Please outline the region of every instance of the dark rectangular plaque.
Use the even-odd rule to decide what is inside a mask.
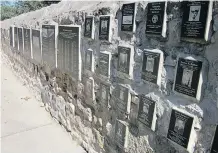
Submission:
[[[23,28],[18,28],[18,38],[19,42],[18,40],[19,44],[19,51],[23,53]]]
[[[123,72],[121,73],[129,74],[130,66],[130,60],[131,48],[126,47],[118,46],[118,71]]]
[[[31,50],[30,35],[30,29],[23,28],[25,29],[23,29],[24,33],[24,55],[29,58],[31,58]]]
[[[86,80],[85,93],[88,97],[89,97],[93,98],[94,94],[93,96],[94,86],[94,80],[89,78]]]
[[[101,102],[104,106],[108,106],[109,97],[110,91],[110,87],[102,83],[100,83],[100,96]]]
[[[80,57],[80,28],[76,26],[59,26],[59,34],[58,39],[59,37],[58,46],[59,50],[58,57],[58,66],[71,74],[72,74],[73,78],[78,79],[79,79],[80,75],[80,67],[79,63]]]
[[[104,76],[108,77],[109,75],[110,67],[109,63],[110,64],[109,60],[110,60],[109,54],[104,53],[100,52],[99,59],[99,68],[100,72],[99,73]]]
[[[215,133],[212,146],[211,151],[211,153],[218,153],[218,126],[217,124]]]
[[[123,4],[122,11],[122,16],[121,31],[133,32],[132,31],[134,30],[135,14],[135,3],[131,3],[127,4]]]
[[[86,50],[85,55],[85,69],[91,71],[92,71],[93,63],[92,59],[93,60],[92,58],[94,57],[92,57],[93,55],[93,51],[89,50]]]
[[[115,131],[115,140],[120,148],[125,148],[127,145],[128,137],[127,132],[128,134],[128,130],[127,126],[118,120],[116,120]]]
[[[185,148],[189,147],[188,146],[190,137],[192,128],[192,123],[193,125],[194,118],[187,115],[183,113],[176,110],[172,109],[170,120],[169,127],[168,131],[167,138]]]
[[[43,62],[44,64],[48,64],[50,67],[54,68],[56,65],[56,61],[55,44],[55,25],[42,25],[42,56]]]
[[[9,30],[10,36],[10,46],[13,47],[14,40],[13,33],[13,27],[10,27],[10,32]]]
[[[111,23],[110,18],[110,16],[100,16],[100,20],[99,33],[99,40],[107,41],[109,40],[110,26],[110,21]]]
[[[40,32],[41,31],[37,30],[32,29],[32,47],[33,59],[38,62],[40,63],[41,61],[41,45],[40,36]]]
[[[174,91],[175,91],[182,94],[192,97],[196,98],[198,87],[200,75],[202,67],[202,63],[201,61],[197,61],[185,59],[183,58],[179,58],[178,60],[176,73],[176,77],[174,87]]]
[[[204,39],[206,24],[208,15],[209,1],[183,1],[182,4],[184,10],[183,13],[182,25],[181,32],[181,37],[188,38],[200,39]]]
[[[117,101],[116,99],[116,104],[117,108],[120,112],[124,113],[128,112],[129,98],[129,89],[121,86],[118,86],[117,88],[116,95],[117,93],[116,97]]]
[[[149,98],[144,95],[141,95],[140,98],[139,108],[138,115],[138,120],[147,126],[147,127],[152,128],[153,117],[155,112],[155,108],[156,102],[153,100]]]
[[[18,28],[16,27],[14,27],[14,46],[15,50],[18,50]]]
[[[93,28],[94,18],[92,17],[86,17],[85,22],[84,37],[91,38],[93,38],[93,30],[94,26]]]
[[[146,30],[146,34],[153,35],[161,36],[162,34],[163,25],[165,12],[165,2],[154,2],[152,3],[148,3],[148,11],[147,15]]]
[[[143,59],[142,74],[142,79],[146,81],[151,82],[155,84],[157,84],[158,78],[158,73],[161,73],[157,70],[159,70],[160,57],[160,53],[151,52],[147,51],[144,51],[143,55]]]

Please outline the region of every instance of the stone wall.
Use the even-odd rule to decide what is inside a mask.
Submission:
[[[120,30],[122,12],[121,10],[123,2],[67,2],[64,1],[45,8],[18,16],[1,22],[2,28],[8,30],[11,25],[28,28],[39,29],[44,24],[75,25],[79,25],[83,28],[86,15],[94,15],[95,29],[95,39],[91,40],[83,37],[83,29],[81,33],[82,81],[75,81],[70,75],[57,68],[51,68],[27,58],[21,53],[16,53],[14,49],[10,47],[8,36],[2,42],[2,49],[10,61],[11,67],[16,71],[18,76],[26,85],[30,87],[39,100],[43,101],[46,109],[71,135],[73,139],[79,142],[90,153],[99,152],[116,153],[125,152],[134,153],[155,152],[159,153],[188,152],[185,148],[167,139],[167,134],[169,126],[172,109],[175,108],[195,118],[190,140],[191,144],[189,152],[202,153],[209,152],[213,138],[216,124],[218,124],[218,49],[218,4],[216,0],[213,5],[212,15],[213,19],[210,28],[210,38],[207,44],[192,43],[180,40],[181,24],[183,12],[180,2],[167,2],[167,38],[161,38],[149,37],[145,35],[145,31],[147,18],[147,6],[148,2],[136,2],[136,29],[135,33],[125,33]],[[186,55],[203,60],[203,85],[200,102],[196,102],[191,99],[176,94],[172,91],[176,69],[177,57],[182,55]],[[164,59],[163,68],[161,74],[161,83],[159,87],[150,83],[144,82],[141,78],[142,56],[144,49],[158,49],[162,51]],[[133,75],[132,79],[119,79],[117,72],[117,49],[118,45],[128,46],[133,48],[134,54],[132,65],[133,69]],[[148,128],[137,119],[139,108],[139,97],[142,93],[156,102],[156,122],[153,129]],[[112,33],[111,42],[104,43],[98,40],[99,19],[99,15],[111,15],[112,19]],[[111,76],[107,82],[99,76],[98,61],[100,51],[107,51],[112,53],[111,68]],[[120,84],[129,90],[129,112],[122,112],[116,108],[118,88]],[[85,73],[84,63],[85,51],[92,48],[94,56],[95,73]],[[100,83],[106,83],[110,88],[109,105],[103,105],[99,97],[100,89]],[[86,80],[91,77],[94,81],[94,98],[87,97]],[[115,134],[117,125],[123,126],[124,144],[119,144]]]

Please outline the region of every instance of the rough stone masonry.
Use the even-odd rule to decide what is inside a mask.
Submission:
[[[218,1],[181,3],[183,2],[150,3],[146,1],[140,2],[77,2],[63,1],[56,4],[6,20],[1,22],[1,49],[5,54],[8,62],[21,80],[27,85],[39,100],[43,102],[46,110],[71,134],[72,138],[77,141],[90,153],[120,153],[124,152],[133,153],[146,153],[150,152],[163,153],[182,153],[187,152],[202,153],[217,152],[214,142],[218,142],[215,133],[218,122],[218,18]],[[66,42],[65,39],[70,39],[73,35],[68,35],[75,25],[80,26],[77,38],[79,38],[78,42],[66,52],[60,46],[66,46],[75,39]],[[54,39],[46,40],[50,33],[49,28],[54,30]],[[45,47],[53,43],[53,49]]]

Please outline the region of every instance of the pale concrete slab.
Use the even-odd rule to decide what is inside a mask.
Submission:
[[[58,124],[52,119],[48,112],[45,111],[44,107],[41,107],[40,104],[28,90],[16,77],[7,65],[3,56],[1,64],[1,149],[2,153],[85,153],[82,147],[73,142],[69,134]]]

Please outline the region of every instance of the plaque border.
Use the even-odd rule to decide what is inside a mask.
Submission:
[[[161,37],[165,38],[168,36],[166,35],[167,29],[167,1],[154,1],[149,3],[163,2],[165,2],[164,15],[163,16],[164,18],[163,19],[162,30],[161,35],[150,34],[146,34],[146,28],[145,31],[145,35],[149,37]],[[147,26],[147,22],[146,20],[146,25],[144,26]],[[147,13],[146,16],[147,18]]]
[[[115,87],[115,91],[117,91],[117,88],[120,92],[121,88],[124,88],[128,90],[127,97],[128,95],[127,99],[126,103],[127,103],[126,107],[125,110],[126,108],[125,113],[130,114],[131,109],[130,111],[131,107],[131,96],[130,89],[127,87],[121,84],[119,84]],[[121,101],[117,96],[113,96],[113,97],[116,101],[115,102],[115,107],[119,110],[118,106],[117,108],[117,103]]]
[[[111,42],[112,34],[112,28],[111,30],[112,24],[112,15],[100,15],[99,18],[99,28],[100,30],[100,25],[101,17],[109,17],[110,19],[109,27],[108,40],[100,40],[99,37],[100,36],[98,33],[98,40],[101,42]]]
[[[18,32],[20,28],[21,30],[22,28],[22,37],[23,45],[22,43],[23,49],[22,53],[24,53],[24,32],[23,27],[18,27]],[[18,50],[20,51],[19,37],[19,34],[18,37]]]
[[[212,19],[213,5],[213,1],[209,0],[208,9],[206,23],[204,37],[203,39],[198,39],[185,37],[181,37],[181,36],[180,34],[180,39],[183,41],[195,43],[205,44],[208,43],[210,35],[209,32],[210,34],[210,27],[212,23],[211,24]],[[181,26],[182,28],[182,23]],[[181,31],[181,28],[180,29]]]
[[[153,114],[151,127],[149,127],[142,122],[138,119],[139,117],[139,112],[138,110],[137,116],[137,120],[146,127],[150,129],[155,132],[156,128],[157,116],[157,104],[159,101],[159,99],[155,100],[151,98],[153,97],[150,97],[144,94],[141,94],[139,98],[140,99],[139,102],[139,106],[141,101],[141,96],[143,96],[148,99],[153,101],[154,102],[155,102],[154,110]]]
[[[85,72],[88,73],[94,73],[94,56],[93,51],[94,53],[93,49],[89,48],[85,50],[85,55],[87,52],[91,52],[92,56],[92,62],[91,71],[87,70],[85,66],[84,67]],[[85,57],[85,63],[86,61],[86,55]]]
[[[58,25],[58,36],[59,34],[59,27],[75,27],[79,29],[78,32],[79,36],[78,34],[78,40],[79,38],[78,43],[78,57],[79,55],[78,60],[78,78],[76,78],[72,77],[72,72],[66,72],[71,76],[73,80],[76,80],[81,81],[82,77],[82,73],[81,75],[82,71],[82,66],[81,51],[81,25],[74,25],[70,24],[72,25]]]
[[[196,57],[193,55],[187,56],[189,55],[183,55],[181,54],[177,56],[176,66],[174,76],[174,80],[173,87],[172,91],[178,95],[180,95],[184,97],[194,101],[196,102],[200,102],[201,98],[203,93],[202,94],[203,82],[203,75],[204,63],[202,59],[198,57]],[[197,90],[196,97],[192,97],[178,92],[176,91],[175,90],[176,77],[177,73],[178,64],[179,58],[181,58],[194,61],[201,61],[202,63],[202,67],[200,73],[198,84]]]
[[[93,77],[88,77],[86,78],[85,87],[85,93],[87,93],[87,89],[86,91],[87,87],[87,82],[90,81],[92,82],[92,89],[91,94],[93,95],[87,95],[85,94],[88,98],[89,99],[93,101],[95,100],[95,89],[94,91],[95,87],[94,89],[95,84],[94,79]]]
[[[161,50],[157,49],[151,49],[153,50],[149,49],[145,49],[143,50],[142,61],[141,72],[144,72],[142,71],[144,60],[144,52],[150,52],[158,54],[160,54],[159,65],[158,70],[157,79],[156,86],[157,84],[160,88],[161,84],[161,78],[163,67],[163,63],[164,61],[163,56],[163,52]],[[141,79],[143,80],[143,82],[154,84],[154,83],[148,81],[143,79],[142,79],[142,75],[141,74]]]
[[[119,121],[121,125],[122,124],[124,127],[125,125],[125,130],[124,141],[124,145],[122,146],[118,140],[117,142],[116,136],[115,137],[115,140],[118,146],[122,149],[122,148],[125,149],[128,147],[128,142],[129,132],[129,128],[126,122],[118,119],[119,118],[116,118],[115,129],[115,135],[116,135],[116,131],[117,125]]]
[[[99,92],[100,90],[99,98],[101,101],[101,105],[105,105],[103,104],[102,103],[102,85],[107,86],[109,88],[109,92],[107,96],[108,97],[107,102],[107,108],[110,104],[110,100],[111,90],[111,84],[106,83],[101,81],[99,81]]]
[[[19,44],[18,39],[18,28],[19,27],[15,26],[14,26],[13,30],[14,28],[13,32],[14,36],[13,35],[14,43],[14,47],[13,45],[15,52],[19,53],[18,52],[18,48],[19,46],[18,42]],[[15,28],[17,28],[17,38],[16,36],[17,42],[17,46],[15,46]],[[16,47],[17,47],[17,48],[16,49]]]
[[[180,147],[181,148],[185,149],[186,150],[191,153],[195,150],[192,150],[195,148],[193,147],[195,143],[196,135],[194,134],[195,132],[194,128],[196,123],[196,117],[193,115],[189,113],[184,110],[179,109],[175,107],[172,107],[170,113],[169,123],[168,126],[166,138],[173,144]],[[173,141],[167,137],[169,129],[171,116],[172,114],[172,110],[174,110],[186,115],[192,118],[193,118],[193,120],[190,134],[189,139],[187,146],[187,148],[185,148],[182,146]]]
[[[32,36],[32,32],[31,28],[23,28],[23,33],[24,31],[24,29],[29,30],[30,30],[30,51],[29,49],[30,53],[29,54],[31,55],[29,56],[26,55],[24,56],[32,60],[32,38],[31,40]],[[29,52],[27,51],[25,49],[24,47],[24,52]],[[24,41],[24,45],[25,47],[25,43]]]
[[[42,30],[43,28],[42,27],[47,25],[50,26],[55,26],[55,68],[57,68],[57,63],[58,65],[57,60],[57,56],[58,44],[57,46],[58,42],[58,26],[59,28],[58,24],[42,24],[41,27],[41,51],[42,49]],[[42,63],[43,61],[43,55],[42,57]]]
[[[130,53],[129,68],[129,74],[124,73],[117,70],[117,76],[121,78],[123,78],[122,75],[126,77],[126,78],[133,79],[133,71],[134,57],[134,46],[130,45],[119,45],[117,46],[117,50],[118,52],[118,47],[121,47],[130,48]]]
[[[136,29],[136,11],[137,13],[136,9],[137,11],[136,6],[137,8],[136,2],[133,2],[135,6],[134,7],[134,12],[133,16],[134,20],[133,18],[133,25],[132,23],[133,29],[132,31],[122,31],[122,27],[123,23],[122,25],[123,18],[123,14],[122,13],[121,22],[121,29],[120,30],[125,33],[135,33]],[[124,4],[133,4],[131,3],[123,3],[122,7]],[[121,9],[121,11],[122,11],[122,10]]]
[[[40,29],[35,29],[31,28],[31,43],[32,41],[31,45],[31,49],[32,53],[31,52],[32,60],[34,63],[40,63],[41,65],[42,61],[42,39],[41,41],[42,36],[41,35],[42,31],[41,27]],[[40,35],[39,37],[40,45],[40,51],[41,61],[36,61],[38,60],[34,59],[33,52],[33,36],[32,32],[33,34],[33,30],[38,31],[39,31]]]
[[[99,73],[99,77],[100,76],[105,79],[109,79],[111,75],[110,71],[111,73],[111,63],[112,53],[108,51],[101,51],[99,52],[99,56],[100,58],[100,53],[106,54],[109,55],[109,59],[108,68],[108,76],[105,76]],[[100,59],[99,57],[98,63],[99,65]]]
[[[14,38],[14,27],[16,26],[12,25],[11,25],[9,29],[9,35],[10,33],[10,28],[12,28],[12,46],[10,47],[15,47]]]
[[[86,27],[85,23],[87,22],[84,21],[84,34],[83,34],[84,38],[93,39],[94,39],[95,34],[94,36],[95,32],[95,21],[94,23],[95,16],[91,15],[89,15],[85,17],[85,21],[87,17],[88,18],[92,18],[92,26],[91,33],[91,37],[88,37],[84,35],[85,34],[85,25]]]

